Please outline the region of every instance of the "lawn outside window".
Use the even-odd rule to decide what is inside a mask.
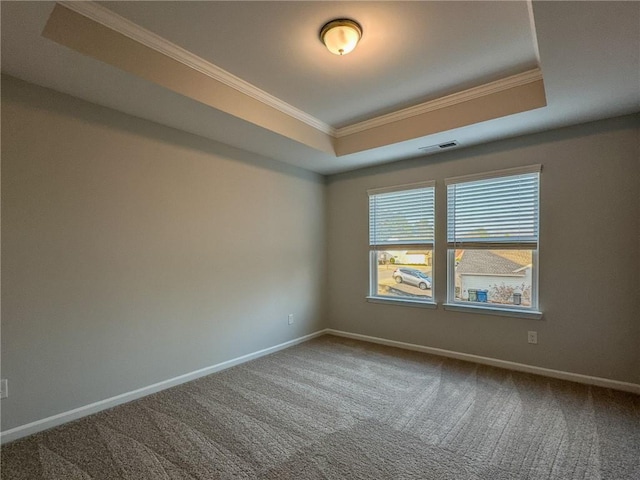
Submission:
[[[414,306],[434,306],[433,288],[434,219],[435,221],[434,196],[435,181],[372,190],[368,190],[369,199],[370,289],[368,300],[375,302],[380,302]]]
[[[447,309],[498,314],[529,318],[540,318],[538,294],[539,185],[541,165],[533,166],[447,179],[447,222],[448,278]]]

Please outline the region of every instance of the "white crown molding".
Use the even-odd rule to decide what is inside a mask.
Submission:
[[[266,105],[292,117],[321,132],[336,138],[340,138],[399,121],[466,102],[516,87],[542,80],[541,68],[537,68],[486,84],[360,122],[340,128],[336,128],[266,92],[244,80],[188,51],[100,5],[93,1],[61,1],[57,3],[106,27],[167,56]]]
[[[324,133],[335,137],[336,129],[322,121],[262,90],[248,82],[180,47],[152,32],[92,1],[59,1],[57,3],[106,27],[130,38],[183,64],[250,97],[298,120]]]
[[[540,63],[540,59],[539,46],[537,36],[537,30],[535,24],[535,16],[533,10],[533,0],[527,0],[527,7],[529,19],[531,35],[532,35],[533,46],[538,65]]]
[[[339,138],[389,124],[394,122],[466,102],[516,87],[542,80],[542,72],[539,67],[531,70],[459,92],[443,97],[399,110],[394,112],[340,128],[336,130],[336,137]]]

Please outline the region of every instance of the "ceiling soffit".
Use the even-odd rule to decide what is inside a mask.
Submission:
[[[404,109],[340,128],[335,128],[288,104],[224,70],[93,2],[59,2],[55,7],[42,33],[46,38],[150,81],[211,107],[301,143],[316,150],[339,156],[355,153],[546,106],[545,93],[541,70],[538,68]]]

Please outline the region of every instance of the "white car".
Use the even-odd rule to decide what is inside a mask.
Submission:
[[[405,283],[416,286],[422,290],[431,289],[432,283],[431,278],[421,271],[416,269],[400,267],[393,272],[393,277],[396,283]]]

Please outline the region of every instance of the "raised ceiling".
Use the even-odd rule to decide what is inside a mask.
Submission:
[[[536,42],[532,32],[527,4],[520,2],[208,2],[173,3],[149,6],[147,2],[101,2],[105,7],[334,127],[339,127],[535,68],[538,64]],[[363,27],[364,35],[356,50],[343,58],[329,54],[318,38],[319,28],[330,19],[340,16],[354,17]]]
[[[2,2],[2,71],[72,95],[324,174],[422,155],[421,147],[456,139],[463,146],[640,110],[640,3],[544,2],[531,5],[527,2],[114,2],[86,3],[79,7],[70,2],[54,8],[54,2]],[[356,18],[365,31],[357,50],[343,58],[327,53],[317,36],[319,27],[334,16]]]

